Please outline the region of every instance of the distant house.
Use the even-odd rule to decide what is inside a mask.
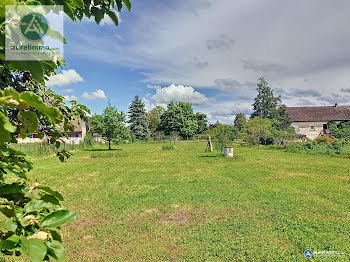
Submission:
[[[336,104],[333,106],[325,106],[303,107],[285,107],[293,123],[292,124],[298,135],[305,136],[308,138],[313,139],[317,138],[320,135],[329,134],[328,122],[333,121],[339,124],[342,121],[350,121],[350,106],[339,106]]]
[[[87,131],[85,122],[79,119],[80,120],[71,120],[70,122],[74,124],[75,128],[73,132],[69,131],[67,132],[68,138],[63,138],[62,141],[63,139],[66,143],[73,144],[79,144],[83,142],[86,135],[86,131]],[[18,143],[27,143],[40,142],[43,140],[39,138],[37,134],[30,134],[27,138],[21,139],[23,138],[17,138]],[[63,125],[64,124],[60,125],[62,127]]]

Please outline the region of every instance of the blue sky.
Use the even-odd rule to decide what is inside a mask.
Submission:
[[[350,45],[349,16],[350,2],[345,0],[334,1],[318,0],[303,1],[243,0],[224,0],[220,1],[206,0],[186,0],[149,1],[134,0],[131,13],[123,10],[119,27],[115,27],[107,18],[100,26],[87,19],[76,24],[65,18],[64,34],[68,42],[65,46],[64,53],[66,64],[60,74],[51,79],[47,84],[59,93],[87,105],[95,113],[100,113],[107,104],[108,99],[121,110],[126,111],[131,100],[137,95],[144,99],[148,110],[157,105],[164,105],[173,99],[192,102],[196,110],[206,113],[211,121],[233,122],[234,116],[241,112],[247,114],[251,113],[251,105],[256,93],[255,88],[259,77],[264,76],[276,93],[282,95],[283,101],[287,106],[345,104],[350,102],[350,53],[347,49]]]

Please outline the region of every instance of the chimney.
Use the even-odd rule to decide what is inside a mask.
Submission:
[[[336,104],[333,106],[337,108],[338,107],[338,103],[334,103]]]

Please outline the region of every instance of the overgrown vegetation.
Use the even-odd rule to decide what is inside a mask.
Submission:
[[[350,140],[350,121],[344,121],[340,122],[339,126],[333,121],[332,121],[328,123],[328,128],[330,129],[331,135],[335,137],[335,138],[342,139]]]
[[[335,140],[336,141],[331,141],[328,139],[317,139],[319,140],[310,141],[302,143],[296,143],[279,147],[278,148],[286,149],[291,152],[304,152],[310,154],[317,154],[332,155],[330,156],[337,155],[349,157],[350,157],[350,147],[349,142],[343,139]]]

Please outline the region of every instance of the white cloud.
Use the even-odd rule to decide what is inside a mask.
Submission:
[[[73,93],[74,91],[74,89],[62,89],[62,92],[69,93]]]
[[[95,91],[90,93],[86,92],[85,91],[82,95],[83,98],[90,100],[103,99],[107,99],[107,97],[104,92],[105,91],[98,89],[100,90],[95,90]]]
[[[75,102],[78,98],[76,96],[72,95],[73,96],[66,96],[68,95],[64,96],[65,100],[68,101],[75,100]]]
[[[152,96],[152,99],[158,104],[164,103],[168,103],[172,101],[176,101],[189,102],[195,105],[203,105],[208,103],[209,99],[204,95],[197,91],[196,91],[191,87],[186,87],[182,85],[177,86],[173,84],[169,86],[162,88],[157,88],[156,91],[155,95]]]
[[[84,80],[83,79],[74,69],[71,69],[67,70],[63,70],[62,73],[60,73],[50,77],[48,81],[46,83],[47,86],[66,86],[75,83],[81,82]]]

